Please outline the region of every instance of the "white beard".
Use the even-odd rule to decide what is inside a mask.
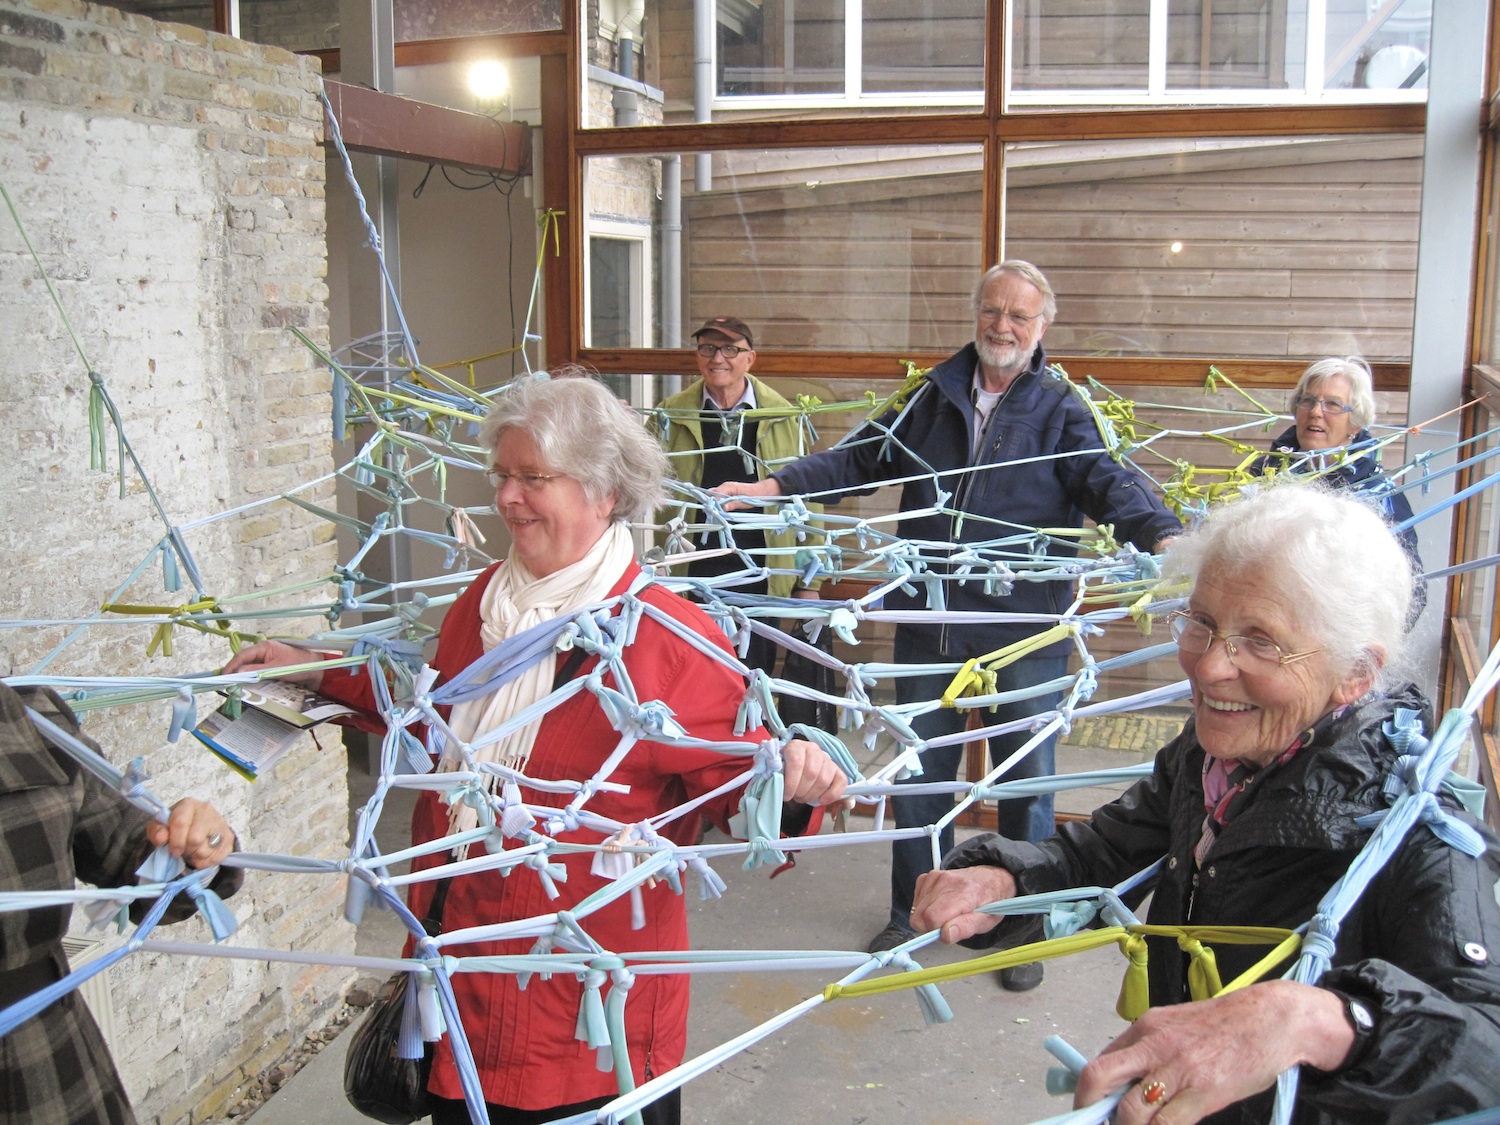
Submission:
[[[988,368],[1004,373],[1021,371],[1030,355],[1022,355],[1019,341],[1008,345],[993,343],[982,337],[976,337],[975,344],[981,362]]]

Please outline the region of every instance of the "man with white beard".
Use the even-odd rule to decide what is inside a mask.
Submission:
[[[973,289],[974,341],[930,371],[903,413],[894,409],[833,449],[801,459],[760,482],[728,482],[718,489],[728,495],[769,496],[813,493],[912,478],[902,485],[900,536],[921,542],[926,555],[1035,528],[1079,527],[1085,517],[1113,526],[1115,538],[1151,552],[1182,529],[1142,476],[1106,455],[1093,417],[1061,377],[1047,373],[1041,338],[1056,315],[1055,295],[1043,274],[1029,262],[1010,260],[988,269]],[[893,655],[899,664],[955,663],[973,659],[1040,632],[1044,623],[899,624]],[[997,672],[998,693],[1052,684],[1040,693],[983,713],[988,726],[1052,710],[1062,697],[1071,645],[1064,640],[1020,659]],[[983,579],[944,583],[948,610],[1058,615],[1069,607],[1075,590],[1072,581],[1018,581],[988,594]],[[932,868],[931,842],[923,838],[894,843],[889,920],[868,946],[871,952],[889,949],[913,936],[910,920],[916,878]],[[1055,830],[1051,795],[999,802],[998,831],[1010,839],[1039,841]],[[933,824],[953,807],[951,794],[893,797],[894,813],[900,827]],[[915,784],[955,780],[962,755],[961,746],[925,750]],[[897,679],[898,703],[937,700],[954,677],[950,672]],[[912,725],[923,739],[933,739],[962,729],[967,712],[941,707],[918,717]],[[1056,739],[1048,739],[1007,773],[1006,780],[1052,774]],[[1016,992],[1036,987],[1043,975],[1040,962],[1000,971],[1001,985]],[[1025,730],[989,739],[990,760],[998,765],[1030,739]],[[921,608],[927,604],[922,583],[915,594],[890,593],[886,608]],[[1071,540],[1053,538],[1036,548],[1050,556],[1075,554]],[[951,826],[939,837],[942,852],[953,847]],[[947,497],[938,513],[935,472]]]

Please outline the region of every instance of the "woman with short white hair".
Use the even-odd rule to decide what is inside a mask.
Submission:
[[[1290,398],[1294,424],[1272,441],[1271,453],[1255,462],[1250,471],[1263,477],[1283,473],[1317,477],[1330,487],[1355,492],[1375,507],[1388,525],[1395,526],[1412,518],[1412,508],[1404,493],[1390,491],[1369,429],[1375,414],[1372,374],[1367,364],[1356,356],[1328,358],[1314,362],[1304,371]],[[1416,575],[1423,571],[1416,531],[1409,526],[1396,534]],[[1414,624],[1426,603],[1426,584],[1415,579],[1407,626]]]
[[[1036,940],[1040,920],[1031,914],[1003,920],[979,909],[998,900],[1077,887],[1118,885],[1159,861],[1145,922],[1162,926],[1299,928],[1311,919],[1390,805],[1384,786],[1399,760],[1388,734],[1401,711],[1432,729],[1430,708],[1414,686],[1398,687],[1411,576],[1405,556],[1378,516],[1358,501],[1320,486],[1286,481],[1225,505],[1167,550],[1166,575],[1191,581],[1186,607],[1168,618],[1194,708],[1181,734],[1157,753],[1152,773],[1110,804],[1037,844],[984,835],[960,846],[918,884],[914,929],[940,929],[943,941],[1009,945]],[[1280,979],[1286,959],[1240,990],[1195,1000],[1189,960],[1173,935],[1147,936],[1151,1008],[1083,1070],[1074,1104],[1086,1106],[1131,1083],[1113,1120],[1246,1125],[1267,1121],[1276,1075],[1302,1067],[1294,1122],[1433,1122],[1500,1103],[1500,945],[1500,840],[1442,796],[1446,808],[1481,832],[1486,850],[1476,858],[1449,846],[1424,824],[1412,829],[1342,923],[1329,969],[1315,986]],[[1265,956],[1265,948],[1205,941],[1213,946],[1219,980],[1234,981]]]

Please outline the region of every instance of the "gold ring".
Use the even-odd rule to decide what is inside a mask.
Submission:
[[[1166,1100],[1167,1089],[1164,1083],[1160,1081],[1152,1081],[1142,1087],[1142,1099],[1145,1104],[1154,1106]]]

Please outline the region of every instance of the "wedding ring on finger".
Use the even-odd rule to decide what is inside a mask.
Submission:
[[[208,836],[206,842],[207,846],[212,850],[219,848],[222,843],[222,834],[215,832]]]
[[[1167,1088],[1163,1082],[1154,1080],[1141,1086],[1141,1096],[1144,1103],[1150,1106],[1158,1106],[1166,1100]]]

